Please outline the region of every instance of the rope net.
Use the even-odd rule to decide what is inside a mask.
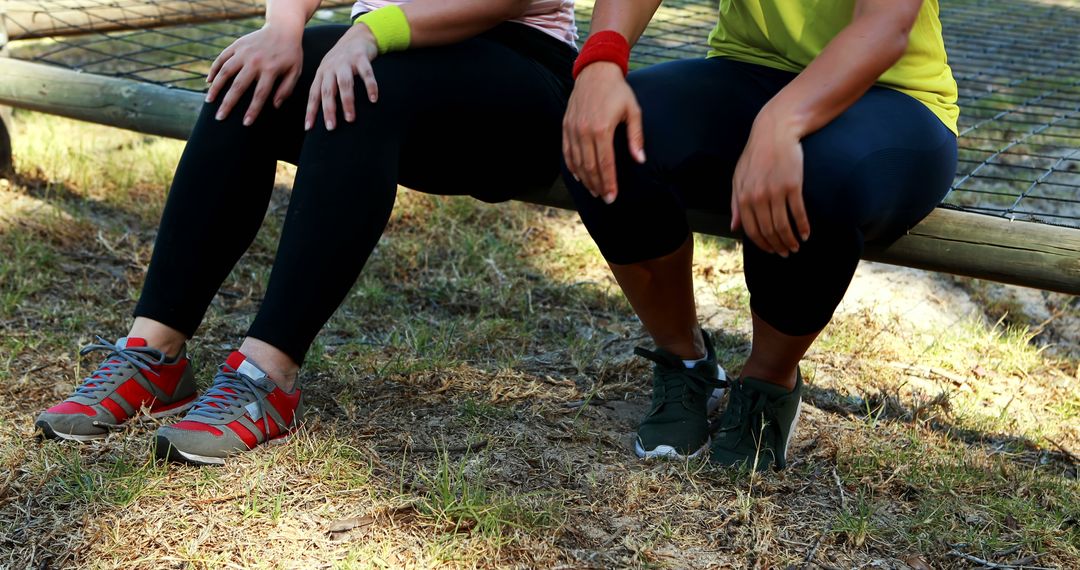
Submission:
[[[951,64],[960,88],[960,163],[954,183],[944,206],[1009,218],[1080,228],[1080,5],[1066,0],[944,0],[941,15]],[[99,74],[191,90],[205,90],[204,78],[211,61],[232,40],[261,26],[259,0],[198,0],[183,2],[156,0],[61,0],[48,2],[0,2],[0,16],[11,38],[42,37],[10,44],[12,57]],[[716,18],[716,0],[669,0],[662,5],[641,42],[634,48],[634,66],[644,66],[674,59],[701,57],[705,52],[705,40]],[[349,2],[324,2],[312,23],[348,22]],[[587,33],[593,0],[578,0],[578,18],[583,38]]]

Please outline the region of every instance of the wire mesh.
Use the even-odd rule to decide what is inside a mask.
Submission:
[[[941,15],[951,65],[960,87],[960,163],[953,187],[944,202],[948,207],[1005,217],[1080,228],[1080,32],[1080,2],[1062,0],[942,0]],[[41,16],[54,19],[53,29],[68,32],[81,21],[69,13],[77,5],[126,9],[139,28],[18,42],[11,47],[14,57],[105,75],[109,75],[185,89],[202,90],[209,63],[233,39],[262,25],[259,17],[146,29],[145,5],[175,3],[138,0],[67,0],[59,2],[8,2],[8,19],[12,14],[12,5],[37,5],[37,9],[63,4],[67,7]],[[673,59],[701,57],[706,50],[706,38],[716,19],[717,0],[669,0],[662,5],[644,37],[634,48],[634,66],[649,65]],[[348,2],[326,2],[313,21],[317,23],[348,21]],[[223,3],[234,7],[237,14],[260,2],[252,0],[233,2],[198,0],[188,3],[188,11],[221,11]],[[579,0],[577,11],[582,36],[587,35],[592,0]]]

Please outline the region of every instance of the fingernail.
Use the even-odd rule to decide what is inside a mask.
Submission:
[[[225,117],[224,113],[219,111],[215,116],[215,119],[219,121],[223,120]]]
[[[313,126],[311,121],[305,121],[304,126],[304,130],[307,131],[311,130],[312,126]]]
[[[250,126],[253,122],[252,118],[246,116],[243,121],[243,124],[245,127]]]
[[[213,100],[209,94],[205,97],[204,102],[209,103]]]
[[[605,203],[609,205],[613,203],[615,199],[615,195],[608,193],[610,194],[605,194],[602,198]]]
[[[641,163],[645,163],[646,161],[646,156],[644,150],[640,150],[638,154],[639,154],[639,162]]]
[[[809,237],[809,232],[805,232],[807,233],[802,233],[801,236],[802,241],[807,241]]]
[[[788,257],[788,253],[784,252],[780,252],[778,253],[782,258],[787,259]]]
[[[334,128],[334,124],[330,121],[326,121],[325,125],[327,130],[331,132]]]
[[[351,122],[354,120],[354,116],[351,114],[346,114],[345,117],[346,120],[350,122]]]
[[[796,247],[791,250],[792,255],[793,254],[798,253],[799,249],[800,248]]]
[[[374,95],[369,95],[369,101],[372,103],[376,103],[377,99],[378,98]]]
[[[575,174],[572,173],[572,175],[573,179],[577,182],[580,182],[580,178]]]

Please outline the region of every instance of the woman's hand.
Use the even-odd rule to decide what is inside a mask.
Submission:
[[[584,184],[593,196],[601,198],[610,205],[617,196],[617,177],[614,153],[614,133],[619,124],[626,123],[628,141],[631,154],[639,163],[645,163],[644,140],[640,107],[618,64],[606,62],[596,62],[583,69],[579,75],[568,105],[563,124],[563,153],[569,171]]]
[[[212,103],[231,80],[231,85],[221,101],[216,117],[220,121],[226,118],[238,101],[254,82],[255,88],[252,101],[245,113],[243,123],[247,126],[252,124],[262,109],[275,84],[281,80],[273,96],[273,106],[278,109],[290,95],[301,73],[303,57],[301,41],[302,37],[302,26],[295,30],[287,30],[277,27],[266,26],[236,40],[215,59],[207,78],[210,87],[205,101]]]
[[[731,203],[732,213],[732,232],[742,228],[747,236],[762,250],[785,257],[798,251],[800,240],[796,238],[791,222],[793,217],[802,242],[809,238],[810,228],[802,197],[803,177],[803,154],[800,139],[796,131],[770,112],[767,106],[757,117],[745,148],[735,170]]]
[[[351,124],[355,119],[354,77],[359,76],[364,83],[369,101],[375,103],[378,97],[378,87],[371,64],[378,55],[378,45],[369,28],[363,24],[357,24],[352,26],[324,57],[317,71],[309,93],[305,123],[305,131],[312,128],[321,103],[326,130],[332,130],[336,127],[337,109],[337,101],[340,95],[341,105],[345,120]]]

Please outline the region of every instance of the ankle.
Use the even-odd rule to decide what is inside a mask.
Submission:
[[[662,337],[654,336],[654,341],[658,349],[661,349],[685,361],[695,361],[707,358],[707,353],[703,337],[700,329],[696,328],[690,334],[672,335]]]
[[[258,339],[249,337],[244,340],[239,350],[242,354],[267,375],[274,384],[284,392],[293,392],[297,382],[299,367],[288,355],[269,344]]]
[[[748,377],[782,387],[789,391],[794,390],[797,384],[797,368],[794,368],[789,371],[783,370],[777,370],[773,368],[756,366],[748,362],[741,371],[741,376]]]
[[[187,339],[186,335],[162,323],[143,317],[137,317],[131,327],[127,335],[129,337],[140,338],[146,341],[147,346],[160,351],[169,359],[175,359],[184,349]]]

